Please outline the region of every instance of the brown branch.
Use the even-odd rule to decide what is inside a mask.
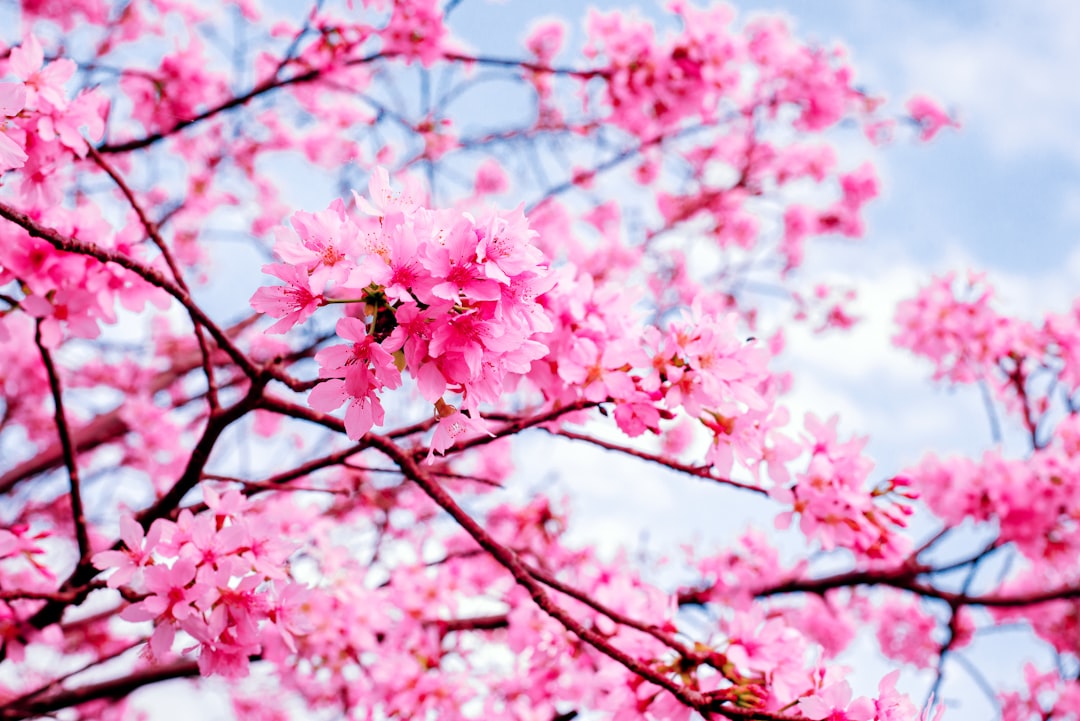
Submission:
[[[11,589],[0,589],[0,601],[17,601],[21,600],[44,601],[49,601],[61,603],[70,603],[78,598],[79,594],[73,591],[42,591]],[[103,583],[92,584],[93,588],[100,588],[106,585]]]
[[[392,53],[381,52],[347,61],[340,66],[324,68],[314,68],[285,79],[280,79],[277,74],[283,69],[280,65],[274,75],[253,87],[247,92],[229,99],[200,113],[189,119],[180,120],[168,129],[150,134],[141,138],[117,143],[106,143],[101,145],[96,149],[101,153],[124,153],[150,146],[186,128],[209,119],[223,112],[242,106],[267,93],[284,87],[316,81],[325,73],[345,67],[353,67],[370,63],[385,57],[393,57]]]
[[[1029,434],[1032,442],[1032,447],[1038,449],[1038,424],[1033,415],[1034,411],[1026,387],[1026,378],[1022,366],[1024,357],[1012,357],[1014,368],[1007,372],[1008,381],[1015,387],[1021,404],[1023,423]]]
[[[616,611],[597,601],[582,591],[558,580],[552,575],[533,566],[526,566],[532,576],[549,587],[574,599],[600,613],[616,623],[637,630],[650,636],[672,649],[687,659],[702,660],[701,655],[694,652],[684,644],[679,641],[672,635],[664,631],[655,625],[643,622]]]
[[[616,611],[593,599],[580,590],[562,582],[540,569],[526,565],[528,572],[541,583],[580,602],[607,617],[616,623],[634,629],[651,636],[686,658],[702,661],[701,656],[655,625],[645,623]],[[428,621],[427,623],[438,625],[443,632],[467,630],[492,630],[508,627],[508,615],[504,613],[478,617]]]
[[[344,424],[342,420],[332,415],[314,410],[307,406],[292,402],[266,393],[260,402],[260,408],[271,412],[320,425],[328,429],[341,433],[345,433]],[[435,423],[435,419],[427,419],[422,421],[401,427],[385,434],[386,437],[397,439],[406,437],[429,430]],[[366,449],[367,445],[362,438],[360,442]]]
[[[276,73],[241,95],[235,96],[188,119],[180,120],[169,128],[140,138],[117,143],[104,143],[96,149],[101,153],[124,153],[150,146],[186,128],[212,118],[223,112],[242,106],[267,93],[289,86],[317,81],[326,73],[345,67],[354,67],[371,63],[380,59],[388,59],[398,56],[396,52],[380,52],[347,61],[340,66],[314,68],[285,79],[279,79],[278,74],[284,66],[280,64]],[[507,67],[518,67],[535,73],[572,75],[585,79],[610,76],[610,69],[583,70],[548,66],[526,61],[485,57],[474,57],[453,53],[444,53],[443,58],[450,61]]]
[[[6,701],[8,707],[18,707],[24,705],[23,702],[46,693],[69,679],[101,664],[114,660],[137,646],[146,643],[147,639],[141,639],[130,643],[110,653],[95,659],[74,670],[54,678],[38,688]]]
[[[368,446],[364,444],[357,444],[347,448],[306,462],[290,470],[279,473],[265,479],[261,483],[267,486],[280,486],[291,481],[308,475],[320,469],[344,463],[348,458],[361,452]]]
[[[137,519],[147,530],[154,520],[165,516],[179,505],[185,495],[198,484],[206,464],[220,436],[231,424],[256,408],[259,404],[269,377],[263,376],[253,382],[246,396],[227,409],[211,414],[203,433],[193,449],[184,470],[172,487],[153,504],[139,513]]]
[[[59,627],[62,634],[66,637],[74,633],[80,633],[84,631],[95,624],[100,623],[112,618],[122,611],[126,603],[114,606],[98,612],[63,623]]]
[[[153,504],[138,514],[137,519],[146,530],[157,518],[164,517],[177,507],[185,495],[198,484],[210,455],[222,433],[228,426],[256,408],[270,376],[259,375],[252,383],[247,395],[230,407],[210,415],[202,435],[193,449],[183,472],[170,489]],[[89,583],[99,572],[86,560],[79,563],[60,588],[61,592],[76,591],[76,596],[73,603],[79,604],[91,590]],[[29,624],[37,629],[59,622],[68,603],[48,602],[29,619]]]
[[[441,55],[443,59],[462,63],[512,68],[518,68],[539,74],[567,75],[587,80],[599,77],[608,78],[612,76],[613,72],[610,68],[588,69],[583,69],[545,65],[533,62],[510,58],[500,58],[485,56],[470,56],[453,52],[445,52]]]
[[[78,453],[86,452],[121,437],[130,430],[122,416],[121,407],[99,415],[81,427],[73,430],[71,434],[74,447]],[[33,457],[12,468],[0,476],[0,494],[7,493],[20,482],[35,475],[53,470],[63,463],[62,449],[58,443],[40,451]],[[179,378],[199,366],[198,353],[172,354],[173,366],[155,375],[146,385],[150,395],[169,387]],[[254,314],[226,329],[225,333],[231,338],[235,338],[258,318],[259,314]]]
[[[668,458],[631,447],[610,442],[584,434],[562,429],[554,430],[544,428],[548,433],[554,436],[585,442],[598,447],[661,465],[675,471],[755,493],[761,495],[768,495],[768,491],[760,487],[744,483],[727,478],[713,475],[710,468],[706,466],[693,466],[681,463]]]
[[[716,702],[707,695],[681,685],[650,666],[637,660],[609,642],[603,635],[585,626],[552,600],[545,590],[544,585],[533,576],[530,570],[514,552],[497,541],[476,521],[462,509],[431,475],[412,456],[385,437],[369,433],[371,444],[401,468],[404,475],[417,484],[430,498],[453,518],[478,544],[511,573],[516,582],[527,590],[534,603],[581,640],[643,679],[670,692],[681,702],[708,717],[710,710],[726,714],[733,709]]]
[[[424,624],[437,626],[442,635],[452,632],[479,630],[495,630],[508,627],[509,623],[507,614],[494,614],[486,616],[459,618],[445,620],[441,619],[431,619]]]
[[[0,718],[4,721],[13,721],[51,714],[56,711],[91,701],[105,699],[120,699],[142,687],[168,680],[195,676],[199,676],[199,670],[196,662],[186,660],[140,670],[125,676],[57,692],[36,700],[16,705],[9,705],[0,710]]]
[[[76,430],[71,435],[73,448],[78,454],[97,447],[126,433],[128,428],[118,410],[97,417],[91,422]],[[21,481],[41,473],[55,469],[64,462],[62,446],[58,443],[39,452],[35,456],[12,468],[0,477],[0,494],[6,494]]]
[[[505,488],[502,484],[494,480],[469,474],[464,474],[447,471],[432,470],[432,475],[441,478],[469,481],[496,488]],[[351,469],[368,473],[401,475],[400,469],[392,468],[383,468],[367,466],[362,466],[346,462],[344,466]]]
[[[951,529],[947,526],[944,526],[935,533],[911,552],[910,557],[913,561],[921,555],[935,545],[939,541],[947,535]]]
[[[35,328],[35,343],[38,348],[46,370],[54,404],[55,421],[65,464],[68,470],[73,521],[79,553],[79,564],[88,563],[91,551],[83,502],[77,459],[77,452],[73,443],[64,408],[63,397],[59,376],[51,354],[42,341],[41,326],[42,321],[38,318]]]
[[[345,433],[344,422],[335,416],[317,411],[307,406],[296,403],[268,394],[264,394],[259,403],[259,408],[271,412],[320,425],[330,430],[340,433]]]
[[[298,492],[323,493],[342,495],[347,495],[352,492],[344,489],[322,488],[306,486],[277,484],[265,481],[250,480],[232,476],[213,474],[203,474],[201,480],[215,481],[236,484],[242,486],[241,494],[251,496],[261,491]],[[183,507],[193,513],[198,513],[209,508],[203,503],[199,503],[192,506]]]
[[[445,451],[447,455],[487,444],[504,437],[515,435],[524,430],[538,426],[555,420],[569,413],[596,407],[599,403],[583,400],[579,400],[565,406],[560,406],[535,415],[522,414],[509,421],[490,435],[482,435],[457,443]],[[423,449],[418,449],[413,452],[414,458],[420,458],[426,455],[427,451]],[[494,418],[500,419],[507,417],[500,415]]]
[[[54,229],[40,224],[24,213],[0,201],[0,216],[22,227],[33,237],[41,238],[58,250],[92,257],[104,263],[114,263],[134,273],[147,282],[163,290],[176,299],[211,335],[218,344],[250,379],[260,375],[260,369],[235,346],[224,332],[193,300],[185,290],[156,270],[148,267],[126,256],[88,242],[65,236]]]
[[[457,444],[449,449],[447,453],[455,453],[492,442],[496,439],[516,434],[526,429],[549,422],[571,412],[597,406],[596,402],[578,401],[569,405],[553,409],[537,415],[524,415],[508,422],[491,436],[483,435]],[[335,416],[317,411],[308,407],[270,395],[265,395],[260,402],[260,408],[276,413],[307,421],[341,433],[345,432],[344,422]],[[433,418],[392,431],[384,437],[401,438],[430,429],[436,423]],[[418,448],[411,453],[416,460],[425,456],[427,452],[426,448]],[[365,440],[373,434],[366,434]]]
[[[923,566],[882,572],[866,571],[855,571],[814,579],[797,579],[788,581],[760,591],[755,595],[759,598],[796,593],[824,594],[827,590],[860,586],[884,586],[910,592],[923,597],[941,600],[953,607],[968,606],[999,607],[997,608],[1030,606],[1054,601],[1080,598],[1080,584],[1026,593],[974,595],[962,592],[950,592],[917,580],[917,576],[934,572],[933,568]],[[680,603],[689,604],[700,603],[707,591],[690,590],[680,593]]]

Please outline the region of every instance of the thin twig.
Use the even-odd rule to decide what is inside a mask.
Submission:
[[[190,295],[190,290],[185,281],[178,265],[163,238],[157,225],[147,215],[131,189],[118,173],[92,145],[88,144],[89,155],[106,173],[111,178],[136,214],[144,229],[163,257],[177,285]],[[211,413],[219,408],[218,389],[213,370],[210,349],[202,327],[188,308],[188,312],[202,357],[202,364],[208,387],[207,400]]]
[[[677,462],[677,461],[631,447],[610,442],[591,436],[563,429],[552,430],[545,428],[547,432],[554,436],[585,442],[598,447],[661,465],[675,471],[755,493],[761,495],[768,495],[768,491],[758,486],[740,482],[729,478],[713,475],[709,466],[693,466]]]
[[[25,693],[15,698],[7,700],[6,704],[11,707],[17,707],[27,700],[31,699],[46,693],[66,681],[99,665],[115,659],[147,641],[147,639],[139,639],[120,648],[113,652],[89,662],[78,668],[55,678],[34,690]]]

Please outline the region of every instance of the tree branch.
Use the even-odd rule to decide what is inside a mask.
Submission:
[[[161,254],[170,270],[177,285],[186,293],[190,294],[190,290],[185,281],[178,265],[160,233],[158,226],[147,215],[131,189],[118,173],[93,146],[88,144],[89,155],[106,173],[111,178],[136,214],[144,229]],[[211,361],[211,352],[201,326],[188,308],[189,314],[202,357],[202,366],[207,382],[207,400],[211,413],[219,407],[217,386]]]
[[[54,229],[41,225],[29,216],[0,201],[0,216],[23,228],[33,237],[41,238],[58,250],[92,257],[104,263],[114,263],[134,273],[147,282],[169,293],[193,316],[198,323],[205,327],[217,343],[250,379],[258,376],[261,370],[235,346],[224,332],[193,300],[185,290],[156,270],[145,266],[128,257],[88,242],[65,236]]]
[[[386,437],[369,434],[371,444],[401,468],[404,475],[418,485],[430,498],[453,518],[478,544],[511,573],[516,582],[525,588],[534,602],[546,613],[583,641],[643,679],[672,693],[679,701],[707,716],[711,712],[718,712],[733,718],[765,718],[756,711],[751,715],[742,714],[724,704],[716,702],[707,695],[686,687],[625,653],[596,631],[583,625],[550,598],[543,586],[532,574],[530,570],[513,551],[499,543],[478,523],[458,505],[448,493],[420,465],[411,454],[404,451]]]
[[[755,493],[761,495],[768,495],[768,491],[762,488],[723,477],[713,475],[710,468],[706,466],[693,466],[677,462],[677,461],[631,447],[610,442],[584,434],[562,429],[554,430],[544,428],[548,433],[554,436],[585,442],[598,447],[661,465],[675,471]]]
[[[933,573],[938,569],[923,566],[889,571],[859,571],[836,574],[817,579],[794,579],[760,591],[755,596],[759,598],[796,593],[822,594],[829,590],[859,586],[886,586],[907,591],[926,598],[934,598],[945,602],[951,606],[1016,607],[1030,606],[1053,601],[1080,598],[1080,585],[1072,585],[1028,593],[1006,594],[971,595],[965,592],[951,592],[917,580],[918,575]],[[691,590],[680,593],[680,603],[701,603],[702,590]]]
[[[121,407],[97,416],[92,420],[71,432],[73,445],[79,454],[119,438],[130,430],[121,413]],[[19,482],[38,474],[50,471],[63,463],[62,449],[58,443],[37,452],[35,456],[21,463],[0,476],[0,494],[8,493]],[[173,366],[155,375],[147,384],[147,391],[152,395],[171,386],[175,381],[199,366],[199,354],[195,353],[172,354]],[[235,338],[258,318],[258,314],[254,314],[224,330],[230,338]]]
[[[15,721],[51,714],[56,711],[91,701],[105,699],[120,699],[142,687],[168,680],[198,676],[199,670],[196,662],[185,660],[166,665],[153,667],[134,672],[126,676],[57,692],[36,700],[8,706],[0,710],[0,718],[4,721]]]
[[[84,508],[77,459],[77,452],[72,440],[65,412],[59,376],[50,352],[42,342],[41,325],[42,321],[38,318],[35,328],[35,340],[48,376],[51,393],[53,398],[55,419],[63,456],[69,475],[72,512],[80,564],[89,563],[90,545]]]
[[[230,425],[256,407],[270,376],[261,376],[254,381],[246,396],[229,408],[211,415],[202,435],[196,444],[180,477],[169,490],[153,504],[138,514],[137,519],[147,530],[153,521],[168,514],[199,481],[206,463],[222,432]],[[88,584],[98,572],[90,563],[88,558],[79,563],[61,586],[61,592],[81,590],[74,603],[80,603],[89,591]],[[68,603],[48,602],[29,619],[30,626],[40,629],[59,621]]]
[[[180,120],[167,129],[137,139],[116,143],[105,143],[96,148],[99,153],[124,153],[148,147],[186,128],[209,119],[223,112],[242,106],[263,95],[284,87],[316,81],[326,73],[346,67],[354,67],[371,63],[380,59],[392,59],[399,53],[389,52],[380,52],[347,61],[340,66],[314,68],[285,79],[279,79],[277,73],[243,93],[208,109],[189,119]],[[516,67],[536,73],[570,75],[585,79],[610,76],[610,71],[606,69],[587,70],[547,66],[526,61],[488,57],[475,57],[454,53],[444,53],[443,58],[450,61],[504,67]]]

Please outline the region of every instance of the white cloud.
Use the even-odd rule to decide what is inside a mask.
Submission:
[[[894,55],[902,58],[909,91],[923,90],[959,109],[967,131],[986,135],[994,151],[1011,158],[1029,152],[1062,153],[1080,162],[1080,134],[1076,133],[1080,109],[1080,87],[1077,83],[1077,70],[1080,66],[1080,4],[1065,0],[1043,0],[1021,3],[999,1],[979,5],[980,18],[961,18],[935,25],[930,32],[903,32],[893,35],[904,43]]]
[[[932,276],[954,270],[961,273],[977,265],[969,253],[953,244],[940,260],[931,264],[906,255],[901,244],[882,238],[875,242],[877,248],[839,247],[828,253],[813,254],[807,273],[844,287],[854,287],[859,294],[855,309],[862,321],[851,331],[814,334],[804,324],[785,328],[787,347],[782,363],[795,373],[795,387],[786,400],[797,428],[807,411],[824,418],[839,414],[842,433],[870,436],[870,453],[879,462],[878,473],[891,473],[916,462],[927,452],[979,454],[991,444],[989,419],[978,389],[972,386],[954,387],[931,381],[931,364],[893,345],[895,308],[900,301],[912,297]],[[1074,250],[1063,267],[1054,267],[1037,275],[995,270],[986,277],[995,290],[995,309],[1001,314],[1023,318],[1039,323],[1046,314],[1068,311],[1075,293],[1075,278],[1080,276],[1080,247]]]

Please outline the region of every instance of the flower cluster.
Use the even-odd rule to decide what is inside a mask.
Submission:
[[[1025,721],[1042,718],[1074,718],[1080,715],[1080,682],[1058,669],[1047,671],[1041,671],[1032,663],[1026,663],[1023,672],[1024,680],[1023,691],[1009,691],[1001,693],[1001,717],[1003,721]]]
[[[643,138],[670,130],[692,115],[709,119],[728,112],[738,115],[762,100],[774,117],[784,105],[798,110],[795,128],[812,132],[833,125],[853,110],[865,110],[870,103],[852,84],[852,73],[839,50],[829,52],[793,43],[787,23],[771,18],[751,22],[743,33],[732,32],[733,11],[724,4],[702,10],[683,0],[670,3],[681,23],[682,30],[661,42],[654,37],[653,22],[616,12],[607,13],[593,12],[588,20],[589,54],[607,59],[607,100],[611,109],[611,122]]]
[[[932,99],[922,95],[918,95],[909,99],[906,105],[908,111],[913,121],[919,126],[921,140],[928,141],[932,139],[943,129],[949,127],[958,128],[960,124],[951,117]]]
[[[168,658],[178,631],[189,635],[194,644],[184,652],[198,649],[200,672],[234,677],[247,675],[250,655],[295,649],[294,633],[302,633],[306,625],[301,609],[305,589],[292,580],[285,569],[293,548],[276,532],[271,517],[253,515],[251,502],[235,490],[219,496],[212,488],[203,487],[208,510],[195,514],[185,508],[175,521],[156,519],[147,533],[131,515],[120,516],[122,549],[98,552],[93,559],[96,568],[112,571],[107,584],[140,599],[123,609],[120,617],[129,621],[152,621],[153,629],[148,648],[155,660]]]
[[[192,119],[201,110],[227,96],[228,89],[218,73],[214,72],[201,42],[194,38],[186,47],[165,55],[157,68],[126,74],[121,80],[121,87],[132,102],[132,117],[149,133],[170,127],[179,121]]]
[[[419,60],[425,66],[430,66],[442,53],[442,43],[446,34],[446,28],[438,8],[436,0],[398,0],[392,3],[392,12],[386,26],[379,33],[383,43],[383,51],[388,54],[400,55],[406,58]]]
[[[806,419],[810,457],[806,472],[796,473],[794,485],[774,487],[772,494],[777,499],[790,504],[800,517],[800,528],[807,537],[818,539],[827,550],[836,547],[849,548],[868,558],[900,561],[909,550],[910,540],[895,531],[906,526],[906,519],[913,511],[910,501],[918,497],[905,477],[895,477],[868,491],[866,483],[873,463],[861,453],[867,439],[861,437],[840,442],[837,431],[838,418],[834,417],[824,423],[811,414]],[[778,517],[777,526],[786,527],[792,514],[785,513]]]
[[[17,280],[22,296],[18,304],[31,316],[40,320],[42,341],[47,347],[56,347],[65,337],[94,338],[99,337],[101,324],[111,324],[117,320],[117,305],[129,310],[140,310],[150,301],[161,307],[165,300],[163,293],[119,266],[86,262],[81,256],[59,250],[45,240],[33,238],[17,227],[8,225],[0,229],[0,287]],[[79,239],[92,238],[98,248],[124,251],[132,257],[143,257],[143,248],[133,247],[128,233],[116,233],[104,218],[91,207],[76,210],[55,209],[52,215],[53,227],[59,232]],[[0,316],[0,337],[23,333],[16,326],[26,318]]]
[[[498,404],[511,379],[524,376],[551,403],[614,403],[616,423],[630,436],[659,431],[659,422],[681,409],[714,432],[710,461],[725,473],[736,458],[747,467],[757,466],[755,452],[769,437],[777,447],[770,460],[777,466],[791,456],[783,439],[769,432],[772,405],[764,398],[768,353],[755,343],[740,340],[735,314],[717,315],[696,305],[663,329],[642,323],[632,308],[634,297],[610,283],[598,286],[568,263],[552,272],[522,213],[489,213],[478,220],[463,212],[427,210],[408,192],[393,192],[386,171],[378,170],[370,182],[371,201],[355,196],[364,217],[354,220],[339,200],[324,212],[294,214],[292,228],[279,228],[274,252],[282,262],[264,268],[287,285],[260,288],[251,299],[254,308],[280,319],[270,330],[279,333],[306,319],[322,305],[344,303],[349,313],[337,323],[337,335],[351,343],[322,349],[317,355],[322,380],[308,400],[316,410],[331,411],[346,403],[345,425],[350,437],[357,438],[386,419],[380,395],[402,386],[402,371],[411,375],[421,396],[433,404],[439,422],[431,444],[432,452],[444,452],[463,433],[481,433],[486,429],[478,414],[481,404]],[[447,401],[447,393],[458,394],[460,402]]]
[[[1054,403],[1055,388],[1060,388],[1068,399],[1080,388],[1080,303],[1063,314],[1049,314],[1039,323],[1002,314],[993,307],[994,291],[984,276],[971,273],[962,285],[953,274],[936,277],[912,299],[900,303],[895,317],[900,330],[893,339],[896,344],[930,360],[935,365],[934,377],[956,383],[985,382],[989,390],[1005,404],[1006,410],[1019,417],[1035,446],[1046,445],[1042,431]]]
[[[927,714],[919,714],[917,709],[908,697],[898,692],[896,686],[900,673],[898,669],[885,676],[879,684],[877,700],[864,697],[854,698],[849,682],[838,678],[833,674],[821,674],[815,692],[799,700],[798,708],[803,717],[816,721],[904,721],[915,718],[925,721]],[[934,716],[934,721],[939,721],[945,707],[940,707]]]
[[[511,213],[490,213],[477,219],[464,212],[429,210],[406,193],[393,192],[385,169],[374,172],[370,185],[371,201],[356,195],[357,203],[366,217],[353,221],[340,201],[324,212],[293,215],[293,229],[280,229],[274,251],[283,263],[266,267],[288,285],[256,291],[252,306],[282,320],[272,328],[281,332],[328,303],[347,303],[359,310],[337,322],[338,335],[352,343],[323,349],[316,357],[323,382],[311,393],[311,406],[327,412],[348,403],[345,419],[349,437],[358,438],[385,419],[379,393],[401,386],[401,370],[415,378],[420,394],[435,406],[439,422],[431,450],[444,451],[465,430],[483,431],[477,412],[480,404],[498,402],[508,375],[528,373],[532,361],[545,355],[549,349],[533,337],[553,327],[538,300],[555,282],[542,254],[531,242],[532,234],[521,210]],[[447,391],[461,395],[460,408],[443,400]]]
[[[927,505],[944,520],[955,524],[967,519],[982,523],[997,523],[1001,542],[1013,543],[1024,556],[1049,568],[1069,568],[1080,551],[1080,434],[1080,420],[1074,414],[1061,422],[1051,443],[1035,451],[1027,459],[1008,459],[998,450],[988,451],[980,461],[960,457],[943,459],[931,455],[909,472]]]
[[[902,302],[897,308],[896,323],[901,328],[895,339],[895,343],[935,362],[935,378],[960,383],[969,383],[986,377],[999,359],[1031,343],[1026,342],[1033,332],[1031,326],[997,314],[991,306],[993,292],[981,276],[969,275],[964,285],[958,284],[954,273],[936,277],[913,299]]]
[[[17,81],[0,83],[0,172],[22,168],[24,177],[20,192],[28,199],[37,199],[40,193],[49,191],[42,178],[53,173],[71,153],[83,158],[87,151],[87,141],[82,134],[84,130],[91,141],[100,140],[104,131],[105,97],[94,90],[85,90],[69,101],[64,87],[75,72],[76,64],[67,57],[45,62],[43,47],[35,36],[30,35],[0,63],[0,76],[14,76]]]
[[[768,352],[757,343],[740,335],[738,318],[733,314],[707,308],[697,302],[663,326],[645,323],[633,307],[637,297],[612,283],[596,284],[583,273],[560,284],[542,300],[556,327],[541,338],[551,353],[533,365],[529,378],[548,397],[567,403],[580,398],[595,402],[613,401],[615,422],[627,435],[637,436],[647,431],[660,432],[660,420],[673,418],[678,411],[699,422],[713,435],[707,460],[722,474],[730,471],[736,459],[747,468],[756,468],[762,456],[750,450],[776,438],[765,419],[775,411],[769,389]]]

